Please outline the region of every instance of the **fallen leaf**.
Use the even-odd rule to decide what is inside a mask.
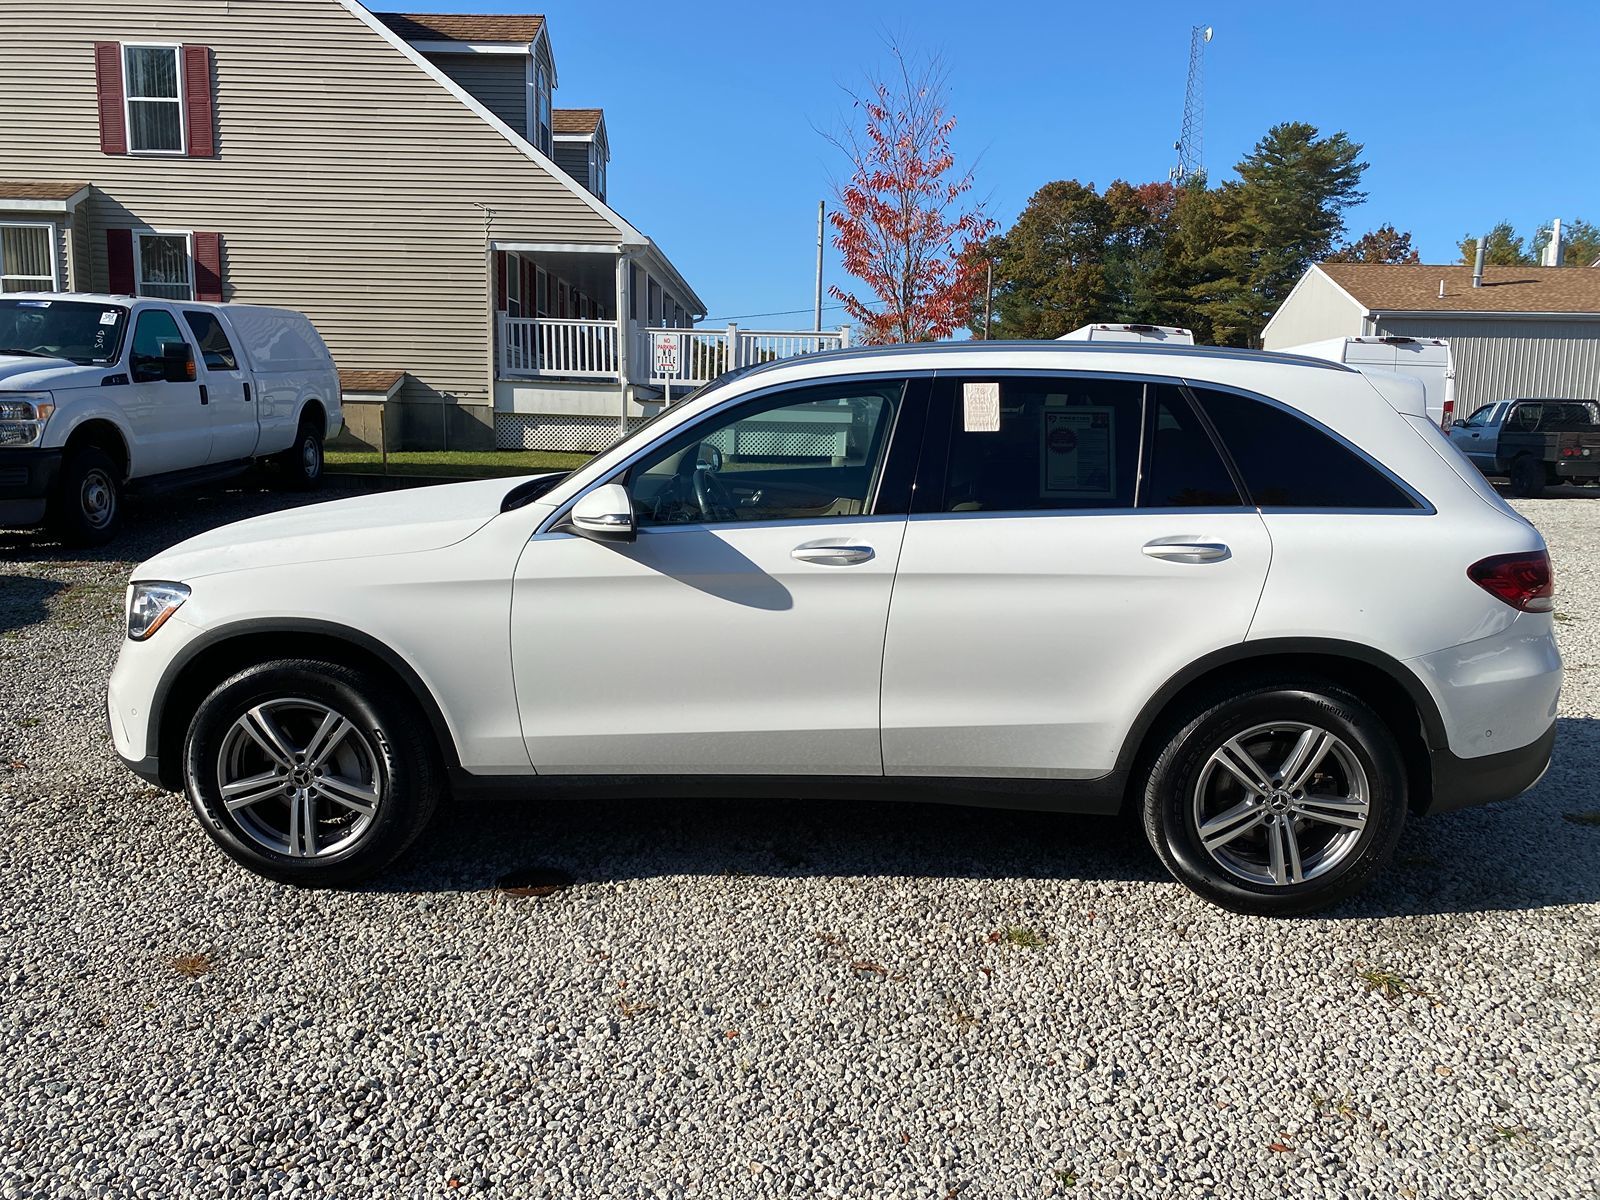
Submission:
[[[730,1028],[725,1031],[724,1036],[727,1039],[734,1039],[738,1037],[740,1031],[736,1028]]]
[[[1277,1153],[1285,1153],[1290,1152],[1292,1148],[1288,1144],[1281,1142],[1272,1142],[1268,1147],[1270,1151]]]
[[[1450,1077],[1453,1073],[1453,1069],[1446,1065],[1440,1065],[1435,1067],[1435,1073],[1442,1077]]]
[[[540,898],[552,895],[571,887],[575,882],[574,878],[566,872],[557,869],[534,867],[513,871],[501,877],[496,884],[496,889],[504,895],[521,898],[533,897]]]

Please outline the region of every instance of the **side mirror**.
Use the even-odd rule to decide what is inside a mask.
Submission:
[[[196,370],[192,353],[187,343],[179,341],[162,342],[161,353],[161,377],[165,382],[174,383],[194,382],[196,378]]]
[[[577,533],[588,538],[605,541],[634,541],[636,536],[635,520],[631,498],[626,488],[620,483],[608,483],[595,488],[578,500],[570,511],[570,524]]]

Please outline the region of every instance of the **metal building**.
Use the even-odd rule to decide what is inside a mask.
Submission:
[[[1455,368],[1456,413],[1464,416],[1483,403],[1521,397],[1600,399],[1600,269],[1588,267],[1486,267],[1476,282],[1472,266],[1322,263],[1308,269],[1262,332],[1263,348],[1278,349],[1336,337],[1355,336],[1441,337],[1450,340]]]

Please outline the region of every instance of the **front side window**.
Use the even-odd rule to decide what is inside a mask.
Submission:
[[[53,227],[45,224],[0,224],[0,292],[49,291],[56,289],[54,241]]]
[[[114,362],[120,350],[128,310],[119,306],[54,299],[44,300],[0,299],[0,354],[12,353],[61,358],[81,364]]]
[[[203,360],[207,369],[232,371],[237,369],[237,357],[218,318],[211,312],[200,310],[184,312],[185,320],[200,347]]]
[[[1416,509],[1413,498],[1369,461],[1305,418],[1268,402],[1236,393],[1199,387],[1192,390],[1237,466],[1252,502],[1261,508]]]
[[[124,49],[124,90],[127,108],[128,146],[132,152],[182,153],[184,149],[182,104],[180,88],[179,47],[173,46],[127,45]]]
[[[188,234],[138,233],[135,238],[137,265],[137,294],[165,299],[194,300],[192,261]]]
[[[1475,410],[1464,420],[1458,423],[1463,426],[1478,427],[1486,425],[1489,421],[1496,406],[1495,404],[1481,406]]]
[[[134,382],[160,381],[163,377],[163,347],[171,342],[183,343],[184,339],[173,316],[165,311],[153,309],[139,314],[129,359],[130,373]]]
[[[628,471],[627,480],[640,526],[837,518],[868,514],[905,384],[894,381],[818,386],[782,392],[706,420],[670,440]]]

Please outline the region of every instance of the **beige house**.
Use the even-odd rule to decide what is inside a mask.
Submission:
[[[1456,414],[1463,417],[1481,405],[1512,398],[1600,398],[1600,270],[1585,267],[1489,266],[1475,283],[1472,267],[1459,265],[1322,263],[1309,268],[1263,330],[1262,346],[1271,351],[1339,337],[1376,336],[1443,338],[1449,340],[1455,372]]]
[[[671,378],[672,356],[650,350],[704,314],[704,304],[661,249],[605,202],[610,153],[601,109],[555,109],[557,69],[543,17],[372,13],[354,0],[166,0],[133,6],[122,0],[6,0],[0,58],[0,289],[52,288],[255,302],[297,308],[312,317],[344,372],[353,425],[364,428],[360,400],[384,409],[390,445],[596,448],[655,407]]]

